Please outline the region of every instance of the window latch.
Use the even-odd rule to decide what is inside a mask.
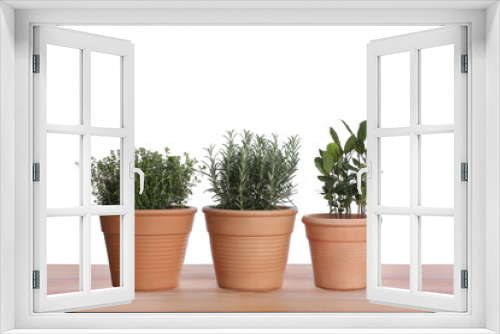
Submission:
[[[134,179],[134,175],[135,173],[139,174],[140,185],[140,189],[139,194],[142,195],[144,188],[144,181],[145,175],[143,171],[139,168],[134,167],[134,161],[131,161],[129,164],[129,177],[132,179]]]
[[[371,162],[367,162],[367,167],[360,169],[357,173],[357,185],[358,193],[362,194],[362,176],[365,172],[367,174],[367,178],[371,178]]]

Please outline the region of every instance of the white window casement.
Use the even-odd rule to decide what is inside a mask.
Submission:
[[[12,1],[0,2],[0,219],[0,332],[24,333],[119,332],[135,333],[162,332],[235,332],[239,329],[254,332],[406,333],[500,333],[500,207],[500,115],[500,11],[498,1],[467,1],[459,2],[437,1],[401,1],[397,3],[382,1],[337,1],[283,2],[237,1],[230,3],[214,1],[159,2],[67,1]],[[36,259],[34,245],[34,210],[35,190],[31,177],[35,143],[33,110],[35,102],[34,81],[31,65],[35,26],[53,26],[59,25],[367,25],[437,25],[466,27],[466,51],[469,58],[469,70],[465,80],[466,91],[455,97],[464,99],[467,121],[453,126],[465,128],[467,143],[459,148],[468,154],[469,180],[462,196],[467,196],[467,208],[455,206],[455,210],[463,210],[463,229],[454,230],[457,239],[466,235],[467,253],[455,255],[455,270],[467,269],[469,273],[469,287],[454,294],[454,302],[438,308],[457,312],[393,314],[313,314],[262,314],[111,314],[37,313],[31,278]],[[410,194],[417,207],[400,214],[408,214],[415,223],[419,217],[430,214],[449,215],[450,211],[435,209],[426,211],[418,206],[418,196]],[[418,247],[414,247],[412,264],[413,290],[419,290]],[[386,294],[368,296],[375,301],[398,304],[403,301]],[[416,143],[415,122],[406,130],[414,147]],[[441,126],[434,129],[438,133],[451,131],[449,126]],[[405,299],[404,303],[416,305],[414,300]],[[82,136],[93,132],[90,126]],[[425,300],[420,307],[431,307]],[[385,137],[384,129],[376,136]],[[77,215],[83,217],[90,212]]]
[[[34,119],[34,159],[36,166],[37,180],[34,185],[34,272],[38,274],[37,281],[38,288],[34,290],[34,312],[65,311],[128,302],[134,298],[134,269],[133,265],[134,241],[134,176],[132,170],[134,161],[133,80],[133,44],[128,41],[53,27],[37,26],[34,30],[34,53],[37,57],[34,81],[34,102],[36,113]],[[47,264],[48,220],[62,217],[77,220],[77,224],[81,225],[80,240],[74,240],[81,248],[78,292],[49,296],[47,289]],[[121,282],[120,287],[91,291],[91,215],[117,215],[121,217],[121,225],[120,242],[123,246],[121,250]],[[51,124],[48,112],[49,99],[60,99],[61,92],[47,82],[50,73],[48,69],[49,51],[61,47],[73,52],[78,60],[73,63],[76,72],[80,71],[79,104],[80,124],[74,125]],[[47,197],[47,170],[50,162],[47,156],[49,135],[52,141],[66,141],[72,137],[80,143],[74,148],[80,155],[79,163],[80,202],[73,206],[49,205]],[[90,188],[84,185],[90,184],[91,141],[96,137],[116,138],[120,141],[121,205],[98,207],[91,204]],[[118,115],[120,128],[93,127],[91,114],[92,68],[92,59],[95,54],[111,56],[121,65],[120,85],[121,89],[121,115]],[[70,113],[69,105],[65,113]]]
[[[453,26],[373,41],[368,45],[368,163],[371,169],[368,181],[368,278],[367,297],[370,301],[395,305],[409,305],[416,308],[465,312],[467,308],[466,299],[465,278],[459,279],[467,270],[467,251],[466,247],[467,233],[467,183],[460,171],[467,162],[466,132],[467,88],[467,62],[466,26]],[[453,235],[453,245],[447,246],[453,249],[453,294],[432,293],[425,285],[422,273],[426,265],[425,249],[428,245],[428,233],[437,233],[438,225],[445,226],[447,234]],[[409,266],[410,286],[406,289],[395,289],[381,282],[384,242],[389,242],[384,232],[392,221],[406,225],[409,232],[406,242],[409,246]],[[405,104],[394,107],[391,102],[396,94],[390,89],[393,81],[399,81],[387,74],[387,67],[395,66],[398,61],[403,62],[400,70],[408,75]],[[449,178],[451,185],[434,184],[450,202],[432,200],[432,194],[426,190],[431,188],[423,171],[432,164],[437,174],[444,164],[447,168],[439,179]],[[400,148],[401,160],[399,171],[392,172],[387,152],[394,150],[396,142],[403,143]],[[438,109],[430,106],[428,100],[434,89],[446,102]],[[430,145],[440,146],[441,150],[450,154],[448,159],[429,157]],[[449,72],[440,72],[440,79],[429,73],[430,64],[439,62],[442,68],[448,68]],[[401,198],[396,201],[387,196],[389,191],[397,191]],[[431,79],[440,83],[439,87],[432,87]],[[391,183],[392,175],[397,176],[397,182]],[[445,55],[440,62],[438,54]],[[392,112],[393,108],[399,111],[397,115]],[[434,116],[439,111],[441,116]]]

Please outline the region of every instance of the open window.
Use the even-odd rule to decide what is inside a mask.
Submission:
[[[103,9],[100,3],[84,3],[78,8],[46,2],[19,3],[11,1],[2,5],[2,33],[2,77],[6,84],[2,85],[2,138],[2,176],[4,181],[15,174],[15,182],[2,182],[2,189],[8,194],[15,194],[15,218],[13,196],[2,196],[2,231],[4,240],[2,257],[3,301],[16,308],[2,307],[3,324],[5,329],[95,328],[124,328],[145,327],[134,332],[141,332],[148,328],[191,328],[194,322],[199,328],[280,327],[324,328],[333,327],[340,329],[353,327],[353,315],[358,327],[363,326],[365,331],[380,331],[380,327],[405,328],[420,328],[421,332],[438,330],[442,328],[457,332],[468,328],[472,331],[498,330],[498,312],[493,312],[498,306],[495,290],[498,285],[498,235],[495,203],[498,193],[496,176],[498,152],[496,112],[498,79],[497,59],[498,3],[476,2],[416,3],[410,2],[389,6],[383,1],[355,6],[343,2],[326,9],[310,2],[303,11],[286,4],[283,9],[269,8],[247,9],[232,8],[206,9],[203,4],[190,9],[173,9],[167,4],[161,8],[152,8],[146,3],[136,2],[128,9],[123,6],[118,10]],[[477,55],[468,61],[477,71],[468,76],[469,87],[468,118],[468,160],[470,164],[468,191],[470,195],[468,203],[468,268],[473,275],[468,292],[468,313],[441,314],[377,315],[324,314],[222,315],[211,317],[204,315],[188,315],[189,321],[182,315],[153,316],[149,314],[137,315],[100,315],[62,314],[32,315],[31,273],[33,262],[33,196],[31,178],[33,136],[32,131],[32,80],[36,75],[27,75],[31,58],[32,27],[33,22],[45,24],[66,24],[197,25],[251,25],[255,24],[280,25],[342,25],[367,25],[374,24],[391,25],[454,24],[467,21],[469,38],[469,55]],[[15,127],[16,137],[10,130]],[[263,7],[257,4],[249,8]],[[15,78],[16,88],[11,85]]]
[[[134,298],[134,190],[133,168],[134,154],[133,86],[133,44],[128,41],[58,28],[41,26],[34,29],[34,55],[33,59],[34,85],[34,160],[33,172],[34,184],[34,312],[65,311],[129,302]],[[118,273],[109,287],[95,286],[92,281],[92,229],[100,227],[99,216],[114,216],[115,232],[113,243],[116,249],[114,256],[119,257],[119,266],[111,269]],[[119,197],[120,205],[95,206],[91,189],[91,171],[92,157],[97,156],[103,148],[108,154],[111,148],[116,154],[115,177],[120,178],[120,186],[113,195]],[[75,275],[75,284],[55,287],[49,285],[48,275],[54,278]],[[68,265],[58,266],[58,259],[62,259]],[[55,242],[62,247],[46,247]],[[63,192],[66,196],[54,196]]]
[[[175,74],[169,66],[181,69],[177,78],[197,78],[196,82],[215,81],[201,70],[225,67],[228,62],[210,67],[186,57],[190,48],[176,45],[166,37],[162,43],[172,50],[164,66],[157,68],[150,55],[163,54],[162,50],[146,49],[140,36],[173,36],[186,43],[180,30],[173,33],[164,27],[78,27],[68,26],[69,30],[54,28],[37,28],[36,36],[46,47],[45,52],[38,46],[39,73],[34,74],[36,98],[45,97],[43,108],[45,115],[36,120],[37,143],[44,143],[45,149],[37,149],[36,153],[45,152],[47,161],[38,159],[42,176],[35,186],[45,186],[46,203],[40,203],[46,217],[45,237],[35,242],[48,244],[41,269],[47,264],[46,275],[38,268],[49,301],[73,297],[82,292],[98,295],[122,288],[126,257],[123,252],[125,215],[133,210],[123,202],[123,183],[116,194],[122,198],[120,205],[95,205],[88,176],[94,177],[92,157],[98,159],[117,158],[116,171],[108,174],[119,176],[129,175],[131,159],[116,153],[123,149],[131,128],[121,121],[128,117],[120,107],[127,95],[120,91],[126,77],[123,52],[95,49],[79,43],[88,39],[105,40],[108,47],[123,41],[87,34],[95,33],[122,38],[132,38],[136,43],[136,62],[141,65],[136,77],[136,105],[142,112],[136,117],[135,138],[138,143],[175,144],[176,148],[191,147],[188,151],[202,150],[203,145],[216,131],[203,129],[210,120],[203,118],[224,119],[224,114],[217,115],[202,98],[196,112],[184,112],[184,117],[193,118],[188,132],[181,126],[183,118],[172,111],[181,110],[168,104],[180,97],[183,106],[186,102],[184,92],[193,93],[175,80]],[[465,262],[465,216],[453,208],[465,208],[465,182],[456,181],[453,171],[465,161],[465,74],[461,73],[465,42],[461,42],[465,28],[451,27],[373,41],[369,46],[371,105],[381,106],[370,110],[370,152],[377,150],[374,170],[376,182],[378,197],[370,197],[369,202],[378,204],[370,208],[379,227],[370,230],[371,262],[369,297],[371,301],[405,307],[391,307],[369,304],[364,290],[358,291],[362,304],[352,306],[351,311],[413,312],[415,308],[430,310],[465,310],[465,291],[460,284]],[[197,257],[189,263],[183,283],[197,287],[198,291],[177,290],[170,294],[148,292],[148,310],[159,312],[179,312],[178,303],[165,299],[176,295],[188,300],[191,293],[201,300],[201,290],[212,298],[217,298],[210,260],[202,262],[209,246],[202,216],[198,218],[203,238],[189,244]],[[101,308],[102,304],[77,305],[73,308],[92,308],[91,312],[143,312],[145,292],[135,293],[137,302],[120,307]],[[106,264],[96,271],[97,239],[107,243],[107,255],[117,257],[122,262],[118,268]],[[119,242],[114,244],[100,233],[102,216],[115,217],[110,222]],[[312,268],[289,261],[302,279],[301,284],[314,289],[309,272]],[[310,140],[319,125],[312,123],[307,133],[308,115],[296,110],[295,121],[303,124],[302,129]],[[162,87],[168,87],[169,99],[160,94],[143,95],[155,87],[154,78],[162,78]],[[370,37],[364,35],[355,52],[344,53],[364,61],[366,44]],[[358,72],[348,71],[349,77],[358,79],[359,94],[365,94],[359,79],[366,80],[366,70],[358,65]],[[78,45],[49,39],[43,35],[77,36]],[[333,306],[316,299],[309,310],[334,311]],[[199,303],[189,303],[189,311],[200,312],[213,311]],[[243,119],[245,125],[257,127],[262,118]],[[58,248],[63,250],[65,260],[58,266],[59,255],[48,254]],[[291,123],[272,126],[285,134]],[[332,291],[324,290],[321,298],[331,301],[339,297],[327,295]],[[370,39],[401,34],[401,30],[374,36]],[[463,308],[451,306],[463,294]],[[356,108],[365,117],[365,104],[362,100]],[[218,93],[205,88],[206,94],[220,100]],[[247,76],[240,70],[235,79],[225,81],[230,83]],[[185,56],[187,62],[175,61],[175,53]],[[208,202],[205,198],[198,197],[198,208]],[[270,70],[256,78],[272,78]],[[204,133],[203,140],[193,137],[191,133]],[[330,79],[333,74],[323,69],[322,76]],[[345,114],[335,111],[336,116],[355,115],[353,110]],[[218,91],[230,96],[220,85],[214,84]],[[281,112],[289,113],[289,108],[279,108],[274,114]],[[306,200],[298,205],[308,212]],[[303,304],[297,301],[297,309],[303,311]],[[226,311],[236,310],[226,302]],[[111,276],[112,284],[101,284]],[[325,90],[329,100],[333,95],[330,90]],[[315,147],[303,150],[315,154]],[[411,31],[429,29],[415,26]],[[217,35],[203,27],[205,34]],[[69,310],[59,307],[42,310]],[[218,304],[207,298],[207,305]],[[240,64],[243,58],[232,55]],[[327,86],[319,83],[314,90]],[[255,109],[270,113],[257,105]],[[326,63],[332,62],[325,52]],[[231,124],[243,118],[236,116]],[[294,39],[294,46],[300,44],[298,39]],[[202,35],[194,29],[191,34]],[[295,82],[306,83],[298,77]],[[215,56],[222,51],[214,49]],[[280,67],[271,63],[271,69]],[[306,189],[304,197],[310,199]],[[162,305],[153,309],[149,305]]]
[[[466,311],[467,283],[467,230],[466,225],[467,165],[466,126],[467,94],[467,52],[465,27],[447,27],[406,35],[373,41],[368,46],[368,162],[372,172],[368,174],[368,278],[367,297],[372,302],[429,310]],[[441,275],[453,277],[450,286],[436,294],[436,286],[440,284],[439,277],[425,274],[434,267],[442,271]],[[400,280],[387,280],[386,275],[394,261],[404,269]],[[429,247],[441,243],[439,248]]]

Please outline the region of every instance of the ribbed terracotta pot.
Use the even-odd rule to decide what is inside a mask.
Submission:
[[[330,219],[328,214],[311,214],[303,216],[302,220],[306,228],[306,232],[309,242],[314,274],[315,286],[322,288],[340,290],[350,290],[366,288],[366,218],[359,218],[356,214],[350,219]]]
[[[192,207],[181,209],[151,210],[135,210],[135,291],[144,291],[163,290],[173,288],[179,285],[180,274],[182,269],[189,236],[197,209]],[[101,226],[104,233],[107,249],[113,287],[120,286],[120,216],[101,216]]]
[[[219,287],[247,291],[267,291],[276,289],[281,287],[287,262],[291,235],[294,225],[297,209],[292,207],[284,207],[280,210],[264,211],[254,211],[222,210],[204,206],[203,210],[209,235],[217,282]]]

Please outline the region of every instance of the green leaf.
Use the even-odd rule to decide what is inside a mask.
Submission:
[[[348,152],[352,151],[356,142],[356,137],[353,135],[352,134],[346,142],[344,148],[344,152],[348,153]]]
[[[341,120],[341,121],[344,125],[345,127],[351,135],[355,135],[354,134],[353,132],[344,120]]]
[[[334,154],[332,151],[328,150],[324,153],[322,161],[324,170],[327,173],[323,175],[328,175],[333,169],[335,159],[334,158]]]
[[[367,132],[367,121],[365,120],[366,121],[362,121],[359,126],[358,130],[357,139],[363,142],[366,140]]]
[[[359,154],[363,154],[365,151],[365,146],[363,142],[359,140],[357,140],[354,147],[355,151]]]
[[[328,174],[323,166],[323,159],[318,157],[314,159],[315,165],[320,172],[322,174],[326,176]]]
[[[348,169],[356,172],[358,171],[358,167],[357,169],[356,167],[351,165],[350,163],[346,163],[345,165],[347,168]]]
[[[327,151],[328,153],[329,151],[333,158],[333,160],[337,160],[340,155],[341,155],[342,151],[341,147],[335,143],[331,143],[327,145]]]
[[[333,140],[337,145],[341,146],[341,143],[338,136],[337,132],[331,127],[330,128],[330,133]]]

